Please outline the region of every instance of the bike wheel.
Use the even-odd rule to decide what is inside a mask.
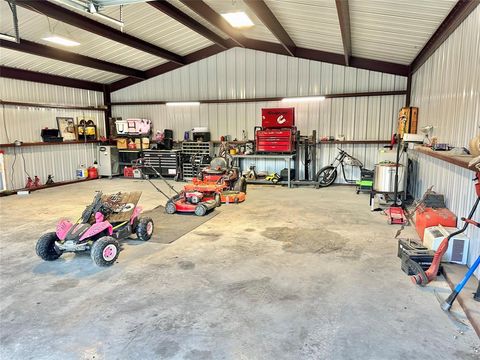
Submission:
[[[327,187],[334,183],[336,179],[337,175],[337,169],[332,166],[326,166],[319,170],[316,175],[316,181],[319,187]]]

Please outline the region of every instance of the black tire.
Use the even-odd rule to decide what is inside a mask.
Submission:
[[[91,258],[95,263],[98,266],[104,267],[113,265],[118,257],[120,251],[120,247],[118,241],[112,237],[108,236],[105,236],[95,241],[90,251]],[[104,252],[108,247],[112,253]]]
[[[154,224],[152,219],[150,218],[140,218],[137,226],[135,230],[138,240],[144,241],[148,241],[152,237],[154,230]]]
[[[245,177],[241,176],[235,183],[233,189],[234,191],[243,192],[246,194],[247,190],[247,183]]]
[[[207,210],[205,206],[201,205],[197,205],[195,209],[195,214],[198,216],[204,216],[206,214]]]
[[[234,198],[234,203],[237,204],[239,203],[239,198],[237,197]]]
[[[218,193],[216,193],[214,198],[216,203],[216,206],[219,207],[221,206],[221,195]]]
[[[335,181],[337,177],[337,170],[332,166],[326,166],[319,170],[316,175],[316,181],[319,187],[327,187],[333,184]]]
[[[174,203],[170,201],[166,204],[165,208],[165,212],[168,214],[174,214],[176,211],[176,207]]]
[[[36,254],[41,258],[46,261],[53,261],[57,259],[61,256],[63,252],[56,247],[55,242],[59,240],[55,232],[51,232],[43,235],[38,239],[36,246]]]

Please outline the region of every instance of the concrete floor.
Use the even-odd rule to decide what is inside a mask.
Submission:
[[[36,192],[26,197],[13,196],[0,199],[1,232],[0,245],[0,333],[1,359],[398,359],[480,359],[480,341],[471,328],[458,329],[441,310],[433,293],[434,288],[446,294],[450,291],[442,279],[423,289],[416,288],[400,269],[400,261],[396,256],[397,242],[393,238],[397,228],[389,225],[381,214],[369,212],[367,195],[356,195],[351,187],[333,187],[326,189],[289,189],[274,187],[251,187],[246,204],[221,206],[216,217],[169,245],[129,241],[120,255],[118,263],[109,268],[96,268],[87,254],[65,255],[55,262],[44,262],[35,256],[35,243],[40,234],[53,230],[59,217],[76,218],[93,196],[93,191],[143,190],[141,204],[148,210],[166,201],[146,182],[116,179],[95,181]],[[413,229],[407,228],[403,235],[413,234]],[[162,232],[162,224],[156,224],[156,231]]]

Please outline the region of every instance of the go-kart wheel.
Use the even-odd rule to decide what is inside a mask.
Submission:
[[[202,205],[197,205],[199,206],[196,206],[195,210],[195,214],[198,216],[203,216],[205,215],[207,211],[206,207]]]
[[[216,203],[217,208],[218,207],[221,206],[221,195],[217,193],[216,193],[214,198]]]
[[[176,211],[176,207],[174,203],[172,202],[168,202],[165,207],[165,212],[168,214],[174,214]]]
[[[152,219],[150,218],[140,218],[138,224],[136,228],[136,234],[138,239],[144,241],[148,241],[151,237],[153,234],[154,228],[154,224]]]
[[[120,249],[119,243],[114,238],[109,236],[105,236],[95,241],[91,249],[91,257],[95,264],[103,267],[107,266],[111,266],[115,262],[118,257]]]
[[[38,239],[36,246],[36,254],[41,258],[46,261],[52,261],[58,259],[62,255],[62,251],[57,248],[55,242],[59,240],[55,232],[51,232],[43,235]]]

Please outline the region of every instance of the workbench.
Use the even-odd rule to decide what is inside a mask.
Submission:
[[[266,155],[260,154],[256,154],[252,155],[233,155],[234,162],[234,166],[239,167],[242,173],[241,160],[250,159],[255,159],[278,160],[284,160],[288,171],[287,187],[291,188],[291,174],[290,176],[292,165],[292,160],[296,159],[296,154],[264,154]],[[260,181],[248,181],[249,183],[266,184],[271,183],[264,181],[258,180]]]

